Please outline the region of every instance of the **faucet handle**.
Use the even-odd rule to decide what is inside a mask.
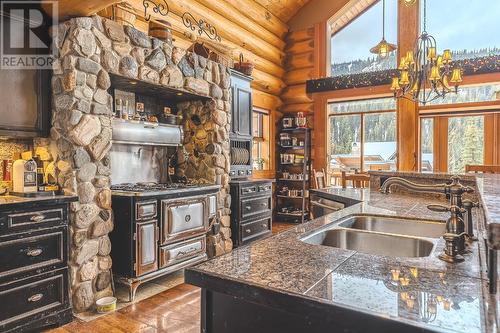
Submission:
[[[428,209],[435,212],[443,212],[443,213],[447,212],[451,212],[452,214],[456,214],[465,212],[465,210],[455,205],[449,206],[440,205],[434,204],[432,204],[427,206]]]
[[[448,207],[443,205],[441,205],[432,204],[427,206],[428,209],[435,212],[450,212],[450,208],[452,207]]]
[[[480,203],[478,202],[474,202],[470,200],[466,199],[462,201],[462,205],[464,209],[469,209],[476,208],[480,207]]]
[[[450,176],[451,182],[448,186],[448,187],[452,192],[458,191],[460,195],[464,193],[474,193],[474,188],[470,186],[464,186],[464,185],[460,183],[461,177],[457,176],[459,175]],[[454,191],[452,189],[450,188],[454,188]]]

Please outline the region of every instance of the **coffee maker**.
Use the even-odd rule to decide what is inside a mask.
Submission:
[[[12,168],[12,172],[13,192],[18,194],[31,193],[37,192],[38,189],[37,184],[37,166],[36,162],[32,159],[28,160],[21,159],[17,159],[13,164]]]

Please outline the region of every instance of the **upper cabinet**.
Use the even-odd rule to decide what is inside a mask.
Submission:
[[[1,103],[0,112],[0,136],[28,138],[30,137],[47,136],[49,131],[50,117],[50,73],[46,70],[7,70],[1,69],[0,74],[0,99]]]
[[[43,136],[47,136],[49,132],[51,108],[50,99],[50,87],[51,69],[38,70],[34,68],[24,69],[6,69],[5,67],[0,69],[0,136],[24,138],[29,138]],[[0,12],[3,28],[9,27],[9,36],[12,41],[16,41],[16,54],[30,56],[35,50],[28,47],[31,44],[24,42],[26,30],[22,28],[26,21],[16,17],[10,17],[6,13]],[[38,33],[48,34],[47,28]],[[13,26],[10,26],[10,22],[13,22]],[[2,31],[3,34],[7,33]]]
[[[231,124],[232,126],[230,135],[233,137],[237,136],[239,138],[252,138],[252,103],[251,78],[233,70],[231,77],[232,107],[232,116]]]

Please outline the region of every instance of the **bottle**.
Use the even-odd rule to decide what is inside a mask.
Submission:
[[[38,192],[42,192],[45,191],[44,171],[44,167],[43,162],[38,154],[33,159],[36,164],[36,170],[37,188]]]
[[[122,99],[118,99],[120,98],[116,99],[115,110],[114,117],[119,118],[123,117],[122,116]]]
[[[129,109],[128,104],[128,100],[124,100],[123,102],[121,116],[122,119],[127,120],[129,119],[129,115],[128,110]]]

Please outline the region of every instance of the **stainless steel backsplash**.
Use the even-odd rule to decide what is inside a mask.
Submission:
[[[110,153],[111,161],[111,184],[146,182],[156,182],[163,183],[168,181],[168,161],[167,157],[175,151],[175,148],[150,146],[134,145],[113,143]]]

